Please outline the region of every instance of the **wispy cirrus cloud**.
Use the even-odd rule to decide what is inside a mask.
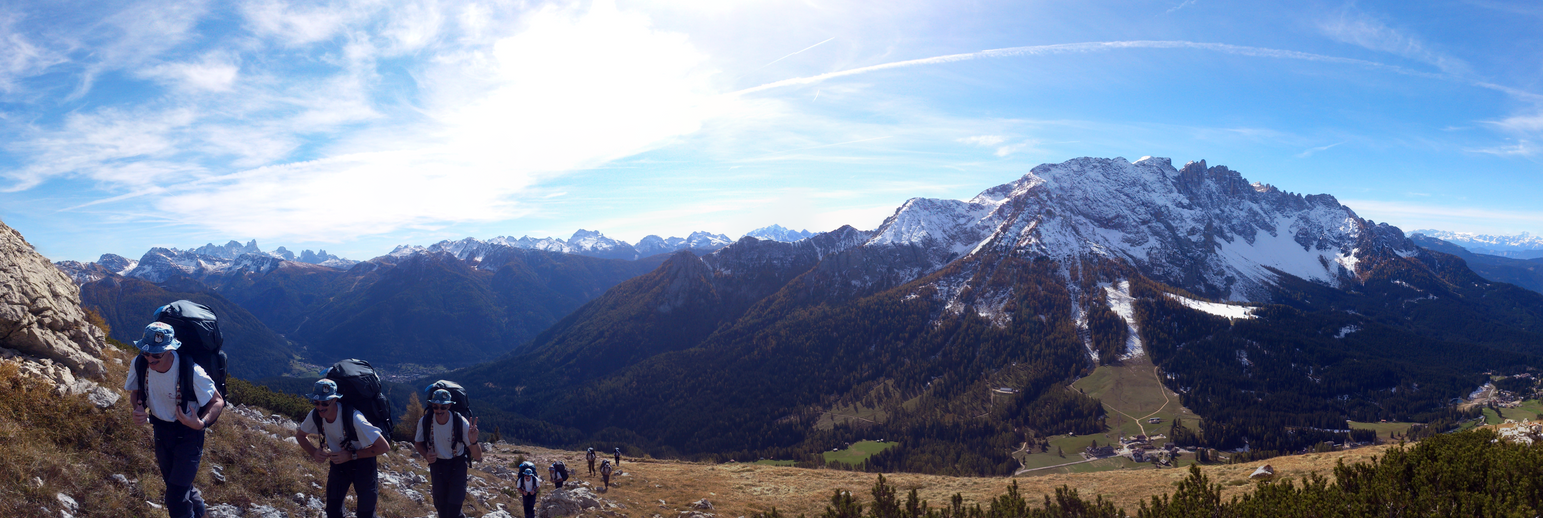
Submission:
[[[1464,61],[1433,49],[1421,39],[1404,31],[1395,29],[1352,5],[1341,9],[1330,17],[1319,22],[1318,27],[1323,34],[1337,41],[1357,45],[1371,50],[1388,53],[1429,64],[1445,73],[1461,77],[1471,76],[1471,67]]]
[[[1339,142],[1337,143],[1310,148],[1296,155],[1299,158],[1306,158],[1316,153],[1336,147],[1345,143],[1346,142]]]

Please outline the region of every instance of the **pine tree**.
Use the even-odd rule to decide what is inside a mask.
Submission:
[[[417,427],[425,412],[424,408],[418,396],[417,392],[412,392],[405,409],[393,431],[394,438],[398,441],[412,441],[416,436]]]

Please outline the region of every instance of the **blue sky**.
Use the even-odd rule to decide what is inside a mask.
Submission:
[[[745,0],[514,2],[253,0],[244,2],[8,2],[0,6],[0,217],[52,259],[92,260],[104,252],[136,256],[148,248],[255,239],[264,247],[317,248],[358,260],[383,254],[396,244],[503,235],[567,236],[580,227],[626,240],[704,230],[736,236],[771,223],[823,232],[845,224],[872,229],[910,197],[964,198],[1020,176],[1037,164],[1085,156],[1206,160],[1292,192],[1333,194],[1364,217],[1401,226],[1498,234],[1543,233],[1543,6],[1536,1],[1295,2],[1188,0],[1113,2],[852,2]]]

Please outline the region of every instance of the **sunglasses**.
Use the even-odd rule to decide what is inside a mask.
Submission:
[[[148,359],[159,360],[163,358],[167,353],[163,352],[161,353],[141,353],[141,355]]]
[[[445,404],[446,405],[436,404],[431,404],[430,407],[431,410],[449,410],[451,407],[451,405]]]
[[[326,401],[313,401],[313,406],[317,408],[323,408],[328,407],[331,403],[330,399]]]

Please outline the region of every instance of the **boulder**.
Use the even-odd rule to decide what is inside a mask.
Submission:
[[[1267,464],[1256,469],[1250,476],[1251,479],[1264,478],[1268,478],[1274,476],[1274,471],[1272,466]]]
[[[0,284],[8,288],[0,291],[0,347],[14,349],[27,355],[51,360],[64,365],[76,375],[100,380],[106,372],[101,357],[106,343],[103,331],[89,323],[82,308],[79,288],[67,275],[34,250],[17,231],[0,222]]]

